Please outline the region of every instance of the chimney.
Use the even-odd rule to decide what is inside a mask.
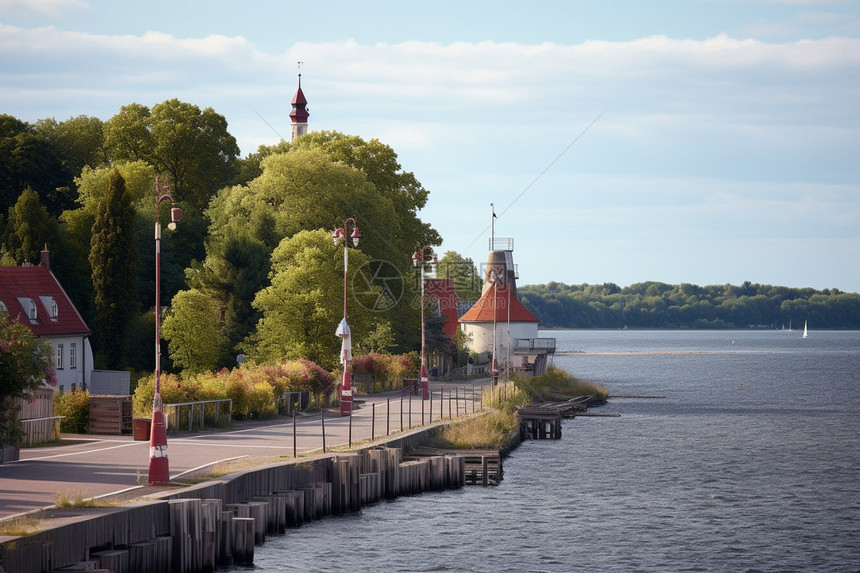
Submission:
[[[44,267],[50,270],[50,256],[46,243],[44,247],[40,254],[40,266]]]

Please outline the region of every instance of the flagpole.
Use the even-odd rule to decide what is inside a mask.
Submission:
[[[491,203],[491,232],[490,251],[494,250],[494,223],[496,216],[494,212],[494,205],[495,204]]]

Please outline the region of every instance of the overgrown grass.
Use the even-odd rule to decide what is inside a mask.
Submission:
[[[608,396],[608,391],[601,385],[575,378],[563,370],[551,366],[544,375],[536,377],[526,377],[516,376],[513,380],[517,388],[531,398],[532,402],[565,400],[580,396],[593,395],[605,400]]]
[[[56,508],[95,508],[114,507],[118,504],[101,501],[93,498],[85,498],[86,492],[79,490],[70,498],[68,492],[62,491],[58,491],[56,497]]]
[[[565,371],[551,367],[546,374],[538,377],[528,377],[516,376],[509,382],[485,388],[482,393],[482,404],[492,410],[481,416],[452,424],[441,433],[439,446],[463,449],[479,449],[498,448],[505,444],[518,425],[517,408],[543,401],[558,401],[567,400],[578,396],[593,395],[605,400],[608,396],[606,389],[599,385],[572,377]]]
[[[22,517],[3,521],[0,521],[0,536],[8,536],[21,537],[35,534],[41,531],[40,525],[40,521],[31,517]]]
[[[505,445],[518,424],[517,416],[515,411],[491,410],[484,414],[467,420],[452,423],[441,432],[439,446],[459,449],[498,449]]]

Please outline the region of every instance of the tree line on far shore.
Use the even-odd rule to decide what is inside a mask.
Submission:
[[[815,329],[860,329],[860,294],[843,292],[837,289],[792,288],[751,283],[701,286],[685,283],[678,285],[649,281],[621,287],[613,283],[569,285],[556,282],[539,285],[525,285],[518,289],[523,304],[541,320],[543,328],[655,328],[700,329],[789,328],[800,329],[807,320]]]

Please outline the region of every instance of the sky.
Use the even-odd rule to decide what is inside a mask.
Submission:
[[[80,115],[109,119],[130,102],[150,106],[174,98],[222,113],[244,156],[290,135],[290,101],[296,90],[299,60],[311,131],[334,130],[391,145],[405,171],[412,172],[431,195],[420,216],[440,232],[444,241],[438,252],[454,250],[480,264],[486,261],[493,203],[496,238],[513,238],[520,284],[613,282],[621,286],[647,281],[704,285],[754,283],[860,292],[860,2],[848,0],[716,0],[584,1],[576,0],[254,1],[0,0],[0,111],[31,123],[51,116],[59,121]]]

